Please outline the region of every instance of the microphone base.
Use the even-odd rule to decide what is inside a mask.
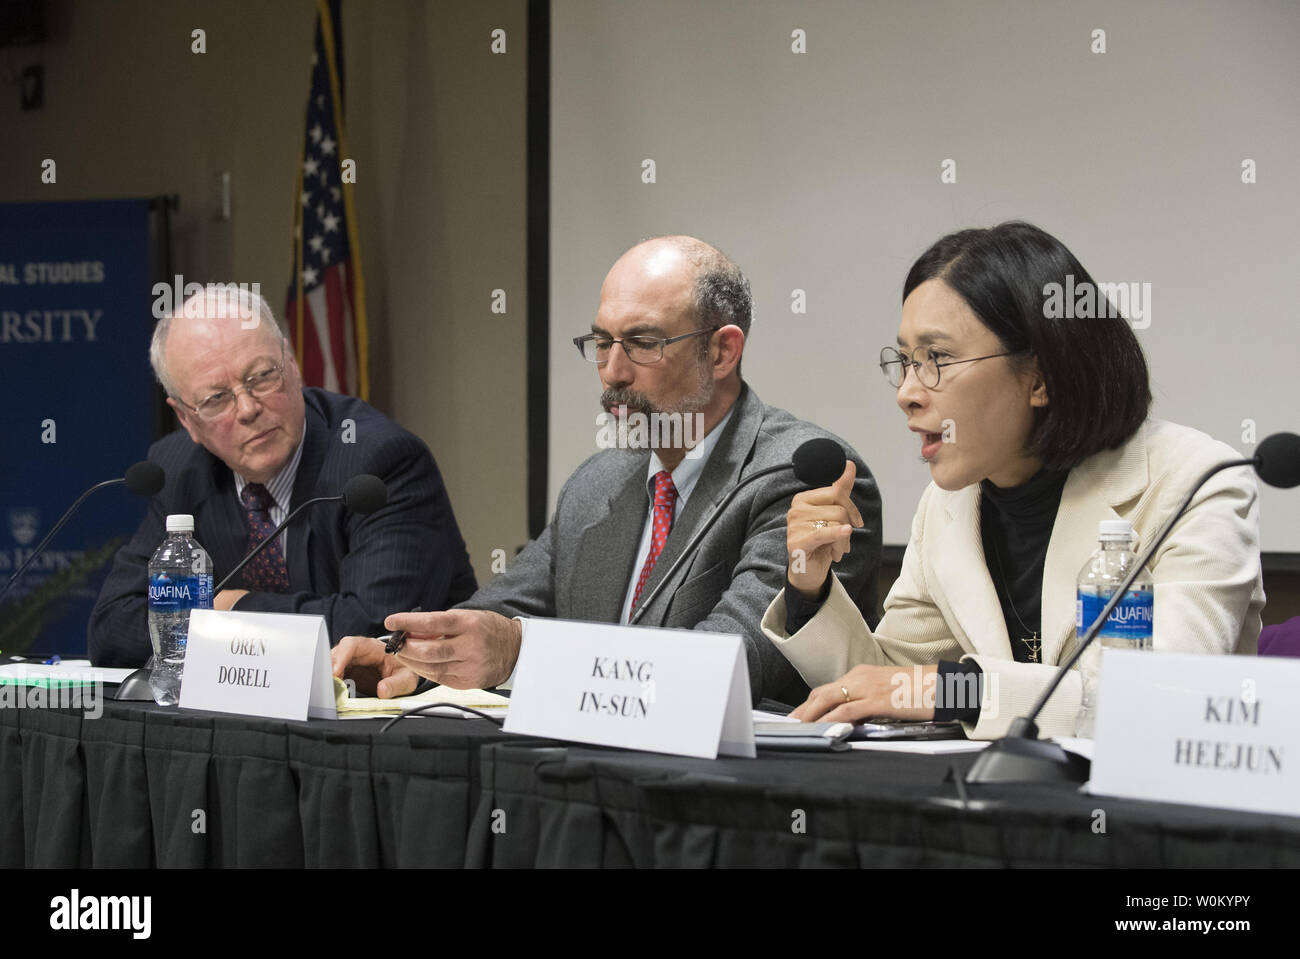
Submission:
[[[155,698],[150,684],[151,672],[150,667],[146,665],[130,673],[122,682],[113,698],[117,701],[146,702],[152,702]]]
[[[994,742],[981,753],[965,778],[966,784],[1023,783],[1071,783],[1080,784],[1089,780],[1090,762],[1080,756],[1067,752],[1057,744],[1038,739],[1036,725],[1026,719],[1017,719],[1013,723],[1007,735]]]

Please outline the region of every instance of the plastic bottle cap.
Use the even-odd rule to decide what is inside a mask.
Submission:
[[[1133,538],[1133,529],[1131,523],[1126,520],[1105,520],[1099,522],[1099,536],[1103,539],[1121,539],[1128,540]]]
[[[171,514],[166,517],[166,528],[167,532],[188,532],[192,533],[194,530],[194,517],[190,514]]]

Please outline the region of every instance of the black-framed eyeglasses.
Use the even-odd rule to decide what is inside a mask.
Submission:
[[[641,365],[648,365],[661,361],[665,346],[700,334],[716,332],[716,328],[703,328],[669,338],[640,335],[618,339],[594,332],[573,338],[573,342],[584,359],[601,366],[607,364],[614,344],[621,344],[625,354],[631,362]]]
[[[928,347],[920,346],[911,351],[910,355],[893,347],[885,347],[880,352],[879,365],[887,380],[895,389],[900,388],[905,378],[907,369],[914,370],[921,385],[929,389],[937,388],[940,381],[942,368],[950,366],[974,362],[985,359],[1009,356],[1027,352],[1026,350],[1015,350],[965,359],[940,362],[941,356]],[[916,355],[924,350],[924,359],[918,360]]]
[[[206,421],[211,421],[221,418],[232,409],[241,390],[256,398],[262,398],[280,390],[284,383],[284,344],[281,343],[281,362],[266,369],[255,371],[244,378],[241,386],[233,390],[223,390],[210,395],[202,400],[196,405],[192,406],[179,397],[173,395],[173,399]]]

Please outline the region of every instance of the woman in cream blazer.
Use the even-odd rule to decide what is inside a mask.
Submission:
[[[1028,223],[1007,223],[993,229],[962,231],[939,240],[914,265],[906,281],[898,350],[885,348],[881,362],[933,477],[917,508],[900,576],[884,602],[884,616],[873,632],[828,569],[848,549],[850,530],[861,522],[848,498],[853,464],[834,486],[797,495],[787,517],[788,583],[763,616],[763,631],[814,690],[794,715],[805,720],[850,721],[869,717],[934,718],[936,688],[943,703],[944,674],[979,675],[980,703],[960,716],[971,739],[996,738],[1029,709],[1075,646],[1077,573],[1097,546],[1100,520],[1128,519],[1139,551],[1152,540],[1197,478],[1212,464],[1241,457],[1229,447],[1195,430],[1147,418],[1150,397],[1145,360],[1127,320],[1107,313],[1104,295],[1065,317],[1056,291],[1092,287],[1091,277],[1059,241]],[[1155,584],[1153,642],[1156,651],[1254,654],[1264,599],[1260,571],[1257,494],[1253,470],[1234,467],[1208,480],[1150,564]],[[1025,555],[985,557],[981,525],[981,496],[1044,486],[1060,490],[1054,518]],[[1078,671],[1072,669],[1037,720],[1043,736],[1073,735],[1082,690]],[[1009,582],[1022,586],[1042,576],[1037,616],[1021,614]],[[798,629],[789,635],[787,597],[792,590]],[[1018,654],[1012,648],[1033,632],[1034,642]]]

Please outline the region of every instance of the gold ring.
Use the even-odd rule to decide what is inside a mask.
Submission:
[[[811,521],[811,525],[815,528],[824,528],[829,526],[831,524],[827,521],[818,519]]]
[[[841,686],[841,690],[845,698],[845,702],[847,703],[851,701],[851,698],[849,692],[845,686]]]

